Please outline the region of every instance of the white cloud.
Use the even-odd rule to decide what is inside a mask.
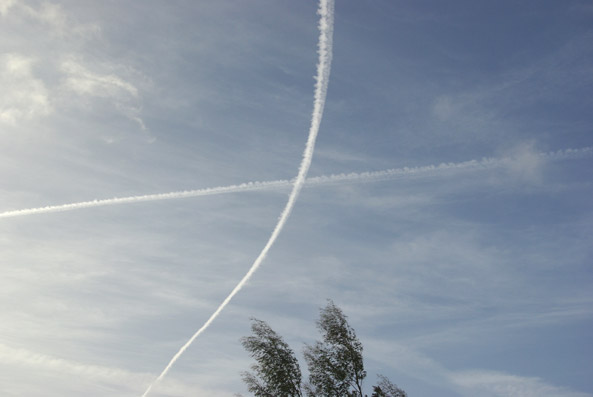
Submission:
[[[91,365],[84,364],[38,353],[25,349],[20,349],[14,348],[0,343],[0,362],[11,364],[45,368],[64,373],[100,380],[108,380],[113,383],[130,384],[139,386],[144,383],[149,379],[150,375],[146,374],[135,374],[129,371],[101,366]]]
[[[523,182],[536,183],[540,183],[543,177],[542,170],[545,160],[535,149],[535,144],[532,140],[531,142],[523,142],[513,147],[506,155],[508,159],[505,162],[506,169],[511,175]]]
[[[15,1],[16,0],[0,0],[0,14],[1,16],[5,16],[8,12],[13,5],[14,7]]]
[[[8,54],[0,58],[0,83],[4,92],[0,100],[0,122],[15,125],[24,120],[28,120],[47,115],[54,110],[63,112],[71,108],[78,109],[82,107],[92,110],[94,115],[99,112],[122,114],[127,118],[138,124],[142,130],[148,130],[141,116],[142,108],[140,91],[138,85],[146,81],[143,75],[122,63],[102,61],[90,63],[80,60],[95,52],[90,50],[101,29],[95,22],[79,22],[75,16],[59,4],[45,2],[38,4],[5,0],[0,0],[0,12],[4,15],[10,12],[12,30],[18,39],[33,35],[29,41],[32,45],[18,50],[18,54]],[[96,100],[104,100],[103,107]]]
[[[450,97],[442,96],[437,98],[433,106],[433,114],[441,120],[445,120],[450,118],[456,112],[455,107]]]
[[[0,122],[8,123],[13,125],[22,120],[27,120],[39,116],[46,116],[51,112],[51,108],[48,90],[43,81],[35,76],[33,71],[34,59],[18,54],[6,54],[0,58],[0,84],[3,88],[3,93],[0,97]]]
[[[31,8],[27,8],[29,9],[32,16],[38,19],[47,23],[56,29],[62,31],[66,29],[67,25],[67,18],[65,14],[61,9],[60,5],[48,3],[43,3],[38,11]]]
[[[103,72],[94,72],[74,58],[70,58],[63,61],[60,65],[60,70],[64,75],[63,86],[66,91],[73,92],[82,97],[93,98],[103,98],[109,100],[114,105],[116,110],[138,124],[144,130],[146,130],[146,126],[140,115],[141,111],[141,99],[139,90],[135,85],[116,74],[115,69],[125,69],[118,65],[104,64],[99,66],[107,71]],[[127,70],[132,73],[135,72]]]
[[[61,70],[67,75],[65,83],[67,87],[78,94],[102,97],[119,97],[128,95],[134,97],[138,97],[138,91],[135,86],[125,81],[121,78],[113,74],[103,74],[93,73],[81,64],[73,60],[66,60],[61,65]]]
[[[590,397],[592,394],[578,392],[565,388],[552,385],[545,382],[541,379],[536,377],[524,377],[492,371],[463,371],[461,372],[451,373],[449,377],[452,382],[457,385],[462,387],[464,395],[471,396],[477,395],[487,397],[537,397],[544,396],[567,397]]]
[[[394,370],[398,373],[402,373],[414,378],[420,379],[432,384],[443,386],[458,393],[463,396],[500,397],[539,397],[543,396],[566,397],[592,397],[592,394],[575,391],[568,388],[553,385],[537,377],[528,377],[487,370],[450,370],[434,359],[420,352],[406,346],[378,340],[365,341],[365,347],[371,356],[376,357],[381,365],[383,371],[388,372]],[[392,359],[397,356],[397,360]]]
[[[31,6],[23,1],[17,3],[15,0],[0,0],[0,13],[5,16],[12,7],[16,11],[17,15],[30,19],[49,27],[49,33],[62,38],[71,37],[78,37],[87,38],[93,36],[100,32],[100,28],[97,24],[89,23],[79,23],[64,11],[61,5],[48,2],[44,2],[37,6]]]
[[[0,364],[9,365],[13,370],[24,367],[34,370],[37,376],[42,376],[40,372],[47,372],[53,381],[57,378],[67,378],[74,388],[79,385],[84,385],[89,381],[93,382],[95,390],[97,384],[105,384],[112,390],[129,395],[135,395],[148,383],[152,376],[148,373],[140,373],[118,368],[99,365],[92,365],[40,353],[25,349],[11,347],[0,343]],[[206,390],[194,385],[173,379],[168,379],[159,386],[159,391],[171,396],[185,396],[189,395],[202,396],[215,395],[231,396],[223,392]],[[37,391],[45,393],[39,384]]]

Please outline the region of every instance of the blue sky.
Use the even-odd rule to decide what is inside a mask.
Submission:
[[[301,358],[301,344],[315,341],[317,311],[329,297],[346,312],[365,348],[368,390],[380,372],[414,396],[593,396],[593,240],[593,153],[593,5],[587,1],[336,1],[332,67],[327,100],[309,176],[322,177],[305,186],[282,233],[261,268],[209,329],[198,338],[151,396],[229,396],[246,391],[239,374],[252,363],[238,341],[249,332],[249,317],[264,319],[290,343]],[[316,1],[54,1],[0,0],[0,253],[0,388],[5,396],[140,396],[185,341],[202,325],[250,267],[267,240],[288,198],[289,183],[203,196],[202,189],[295,178],[310,126],[317,55]],[[198,189],[194,197],[106,205],[66,211],[4,214],[12,211],[81,202]]]

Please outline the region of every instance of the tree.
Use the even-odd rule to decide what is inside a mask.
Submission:
[[[253,372],[242,372],[242,379],[247,385],[249,391],[258,397],[301,397],[301,373],[298,361],[293,352],[280,336],[273,331],[265,322],[252,318],[252,336],[242,338],[241,342],[244,347],[258,363],[251,366]]]
[[[323,338],[312,345],[305,345],[304,354],[309,369],[309,382],[303,385],[299,363],[289,346],[268,324],[260,320],[252,319],[252,336],[242,338],[241,343],[257,363],[251,366],[252,372],[242,372],[242,378],[251,393],[257,397],[303,397],[303,391],[309,397],[363,397],[362,383],[366,375],[363,360],[363,348],[352,327],[348,324],[346,315],[329,299],[327,306],[321,309],[317,327]],[[380,382],[373,389],[372,397],[407,397],[406,393],[383,376],[379,375]]]
[[[306,345],[304,353],[309,371],[309,384],[306,388],[307,396],[355,396],[362,397],[362,382],[366,375],[363,364],[362,345],[356,336],[354,330],[348,323],[346,317],[341,310],[330,300],[325,308],[321,309],[317,327],[322,335],[322,341],[318,341],[312,346]]]

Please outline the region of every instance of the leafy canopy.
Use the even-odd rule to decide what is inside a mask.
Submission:
[[[354,330],[348,323],[346,314],[329,299],[327,306],[320,309],[320,317],[316,323],[322,339],[311,345],[305,345],[304,354],[309,373],[308,383],[303,384],[299,363],[294,353],[285,341],[266,322],[252,318],[252,335],[241,339],[242,345],[257,362],[251,366],[251,371],[242,372],[242,378],[251,394],[257,397],[303,397],[304,393],[308,397],[363,397],[363,381],[368,373],[364,370],[363,355],[363,347]],[[383,376],[379,375],[380,382],[373,389],[372,397],[407,397],[406,393]]]
[[[253,318],[251,327],[253,336],[241,338],[241,342],[244,347],[258,363],[251,366],[252,372],[242,372],[242,379],[247,385],[249,391],[258,397],[271,397],[282,396],[291,397],[296,396],[301,397],[301,373],[299,365],[294,353],[283,339],[264,322]]]

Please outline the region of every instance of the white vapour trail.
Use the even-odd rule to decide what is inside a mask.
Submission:
[[[348,182],[367,182],[407,178],[433,176],[442,174],[447,172],[481,170],[510,167],[517,162],[519,158],[513,157],[486,157],[476,161],[476,159],[460,162],[441,163],[437,165],[433,165],[412,167],[407,167],[377,171],[343,174],[334,174],[326,176],[320,176],[307,179],[306,184],[308,186],[334,184]],[[556,161],[568,159],[580,158],[593,155],[593,147],[585,147],[576,149],[565,149],[556,151],[546,152],[534,153],[535,157],[544,161]]]
[[[97,200],[25,209],[7,211],[0,213],[0,218],[17,217],[44,213],[61,212],[87,208],[140,202],[187,198],[252,191],[257,191],[289,188],[294,183],[289,180],[277,180],[273,181],[251,182],[234,185],[182,191]],[[462,162],[414,167],[408,167],[369,172],[325,175],[306,179],[305,186],[315,186],[348,182],[367,182],[436,175],[457,170],[483,170],[506,166],[514,160],[509,157],[501,158],[484,158],[480,160],[471,160]],[[593,155],[593,146],[576,149],[568,149],[549,152],[536,153],[537,158],[551,161],[584,157]]]
[[[222,194],[239,192],[271,189],[291,186],[291,182],[287,180],[276,180],[278,181],[252,182],[234,185],[193,190],[133,196],[107,199],[96,200],[56,205],[9,211],[0,213],[0,218],[4,218],[56,212],[62,212],[80,209],[131,203],[151,201],[155,201]]]
[[[153,386],[164,377],[177,360],[192,343],[218,316],[235,295],[239,292],[259,267],[276,240],[284,226],[292,210],[305,181],[312,159],[315,145],[324,109],[329,79],[332,56],[333,22],[334,10],[334,0],[320,0],[318,12],[320,16],[319,27],[320,31],[318,49],[318,59],[313,109],[308,138],[301,163],[286,205],[268,241],[246,274],[205,323],[181,348],[173,357],[163,371],[144,393],[143,397],[147,396]]]

